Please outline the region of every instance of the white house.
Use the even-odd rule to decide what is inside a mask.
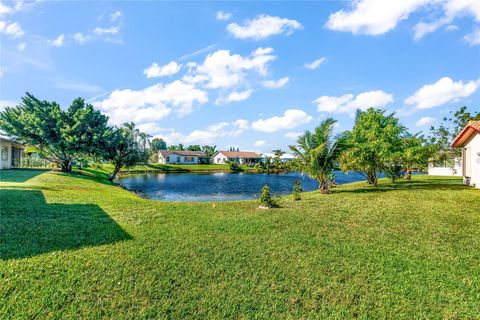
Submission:
[[[205,164],[209,163],[209,159],[205,152],[201,151],[192,151],[184,150],[186,151],[170,150],[160,150],[158,156],[158,163],[165,164]]]
[[[0,169],[9,169],[13,167],[16,167],[20,165],[20,160],[22,156],[23,146],[17,143],[9,138],[4,136],[0,136]]]
[[[480,121],[469,121],[469,122],[452,143],[451,146],[455,148],[462,148],[462,174],[464,179],[464,183],[473,187],[480,188]]]
[[[217,164],[221,164],[229,162],[236,162],[240,164],[254,164],[259,162],[263,159],[261,155],[254,152],[228,151],[217,151],[211,159],[211,162]]]
[[[428,174],[438,176],[462,176],[462,157],[457,157],[455,158],[446,160],[441,163],[430,161],[428,164]]]
[[[280,156],[280,160],[285,163],[286,162],[290,161],[295,159],[295,155],[286,153]],[[265,158],[269,157],[271,158],[275,158],[275,154],[273,153],[261,153],[262,157]]]

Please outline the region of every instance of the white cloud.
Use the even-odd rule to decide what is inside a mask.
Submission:
[[[459,29],[459,27],[457,25],[451,24],[449,26],[448,24],[445,28],[445,31],[455,31]]]
[[[408,18],[412,13],[422,10],[426,12],[426,17],[437,17],[429,21],[421,21],[416,24],[414,28],[414,39],[419,40],[427,34],[435,31],[441,27],[450,24],[455,18],[465,16],[471,16],[475,21],[480,22],[480,2],[477,0],[411,0],[395,1],[373,0],[357,0],[352,2],[352,8],[338,11],[330,15],[326,27],[333,30],[351,32],[355,34],[376,35],[380,35],[392,30],[397,26],[399,22]]]
[[[428,2],[428,0],[408,0],[396,1],[374,0],[357,0],[352,3],[353,7],[349,10],[341,10],[331,14],[326,24],[326,27],[333,30],[350,32],[354,34],[377,35],[383,34],[393,29],[402,20],[407,19],[410,14]]]
[[[216,14],[216,19],[221,21],[225,21],[230,19],[232,16],[232,14],[228,12],[220,11],[219,10]]]
[[[252,123],[252,128],[255,130],[265,132],[273,132],[284,129],[291,129],[309,122],[314,118],[306,114],[303,110],[297,109],[290,109],[286,110],[282,116],[275,116],[270,118],[257,120]]]
[[[462,39],[468,43],[473,46],[476,45],[480,45],[480,28],[478,28],[471,33],[463,37],[465,38]]]
[[[148,68],[143,71],[147,78],[153,78],[166,76],[173,75],[179,72],[182,66],[182,65],[174,61],[172,61],[167,64],[163,66],[160,66],[156,63],[154,63]]]
[[[268,80],[263,82],[263,86],[267,88],[272,89],[280,88],[286,85],[289,81],[289,77],[284,77],[277,80]]]
[[[247,120],[243,119],[238,119],[234,121],[233,120],[232,125],[240,129],[245,130],[249,128],[249,124]]]
[[[243,57],[237,54],[231,54],[229,50],[218,50],[208,55],[202,64],[191,63],[187,64],[189,71],[187,75],[183,77],[183,80],[189,83],[198,83],[210,89],[224,89],[234,87],[244,83],[247,75],[251,78],[256,75],[266,76],[268,63],[277,58],[273,53],[273,49],[260,47],[254,51],[248,56]]]
[[[73,37],[74,41],[82,45],[83,44],[89,41],[92,38],[88,35],[87,35],[80,33],[75,33]]]
[[[208,144],[215,143],[219,138],[228,137],[234,138],[239,136],[246,128],[241,128],[237,125],[242,122],[242,126],[245,126],[245,120],[241,119],[236,120],[231,122],[222,122],[208,126],[202,130],[194,130],[187,134],[185,134],[175,131],[169,133],[162,136],[168,144],[175,144],[179,143],[190,144]]]
[[[121,11],[117,11],[115,12],[110,15],[110,20],[111,22],[115,22],[117,20],[122,16],[122,12]]]
[[[467,82],[460,81],[454,82],[450,77],[443,77],[433,84],[428,84],[423,86],[410,96],[404,101],[406,105],[413,106],[419,109],[427,109],[442,105],[449,102],[455,102],[472,94],[477,90],[480,84],[480,79]]]
[[[258,140],[254,142],[253,145],[255,147],[261,147],[265,145],[266,143],[266,141],[264,140]]]
[[[312,70],[317,69],[320,65],[326,61],[326,57],[322,57],[310,63],[307,63],[303,66],[306,68]]]
[[[60,34],[56,39],[52,40],[48,40],[48,43],[53,46],[57,47],[61,47],[63,46],[65,42],[65,38],[64,34]]]
[[[380,90],[370,91],[361,93],[356,96],[352,94],[347,94],[340,96],[322,96],[313,101],[313,102],[317,104],[317,110],[320,112],[345,113],[352,113],[357,109],[365,110],[371,107],[383,107],[394,101],[393,95]]]
[[[304,28],[299,21],[267,15],[260,15],[253,19],[244,21],[243,26],[236,23],[232,23],[228,24],[227,29],[234,37],[241,39],[249,39],[260,40],[274,35],[278,35],[283,33],[289,35],[295,31]]]
[[[61,80],[57,80],[53,81],[53,82],[57,88],[61,89],[70,90],[81,92],[92,93],[97,93],[103,90],[102,89],[102,88],[96,85],[91,84],[80,81],[75,80],[59,79]]]
[[[423,127],[428,126],[434,123],[435,119],[431,117],[425,116],[427,117],[421,117],[415,124],[416,127]]]
[[[5,5],[1,2],[0,3],[0,16],[10,14],[13,10],[12,8]]]
[[[304,133],[300,132],[287,132],[284,136],[287,138],[292,139],[296,139],[301,135]]]
[[[13,107],[17,105],[17,103],[13,101],[9,100],[0,100],[0,111],[4,110],[7,107]]]
[[[104,35],[106,34],[113,35],[117,34],[120,30],[120,27],[116,26],[108,28],[103,28],[97,27],[94,29],[94,33],[98,35]]]
[[[253,91],[254,90],[249,90],[251,89],[239,92],[236,91],[232,92],[225,97],[221,97],[216,100],[216,104],[220,104],[232,102],[237,102],[242,101],[248,99],[251,95]]]
[[[193,111],[196,105],[204,104],[209,100],[206,92],[195,87],[180,80],[175,81],[164,85],[160,83],[140,90],[136,90],[126,89],[113,91],[105,100],[94,102],[96,106],[110,116],[111,122],[117,124],[129,121],[133,121],[136,123],[142,123],[155,121],[163,118],[174,112],[180,115],[184,115]]]
[[[0,33],[3,33],[11,36],[14,38],[18,38],[22,37],[25,33],[21,27],[19,23],[15,22],[11,23],[11,22],[4,21],[0,21]]]
[[[17,46],[17,49],[20,51],[24,51],[26,48],[26,44],[25,42],[21,42],[23,43],[19,43]]]

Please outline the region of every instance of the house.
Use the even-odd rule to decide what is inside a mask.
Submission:
[[[13,167],[17,167],[20,166],[20,161],[22,156],[23,150],[23,146],[20,144],[9,138],[4,136],[0,136],[0,169],[9,169]]]
[[[453,148],[462,148],[462,174],[464,179],[464,183],[473,187],[480,188],[480,120],[478,121],[470,121],[455,139],[451,145]]]
[[[295,157],[294,155],[285,153],[286,154],[281,155],[280,157],[280,161],[284,163],[288,162],[295,159]],[[263,153],[261,154],[263,158],[267,158],[268,157],[273,159],[274,157],[275,159],[275,154],[273,153]]]
[[[263,159],[261,155],[254,152],[229,151],[218,151],[212,156],[211,161],[212,163],[219,164],[230,162],[236,162],[240,164],[254,164],[259,162]]]
[[[184,150],[186,151],[170,150],[160,150],[158,156],[158,163],[165,164],[209,164],[209,158],[205,152],[201,151],[192,151]]]
[[[446,159],[442,161],[437,161],[431,160],[428,164],[428,174],[436,176],[462,176],[462,157],[456,157],[451,159]]]

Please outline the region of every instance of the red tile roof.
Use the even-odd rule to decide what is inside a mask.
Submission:
[[[451,146],[455,148],[459,147],[463,147],[473,134],[479,134],[480,132],[480,120],[473,121],[473,120],[468,122],[468,123],[452,143]]]

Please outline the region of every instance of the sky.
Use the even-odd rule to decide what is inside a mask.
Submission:
[[[18,104],[26,91],[43,100],[56,101],[65,109],[77,97],[82,97],[109,116],[112,126],[132,121],[143,131],[166,140],[168,144],[210,144],[222,150],[234,145],[242,150],[266,152],[279,148],[286,150],[303,131],[312,129],[329,116],[337,120],[336,132],[352,129],[356,109],[381,108],[394,113],[411,132],[428,132],[430,125],[438,125],[444,116],[464,105],[472,111],[480,111],[480,0],[405,0],[401,1],[357,0],[356,1],[248,2],[74,1],[0,1],[0,108]]]

